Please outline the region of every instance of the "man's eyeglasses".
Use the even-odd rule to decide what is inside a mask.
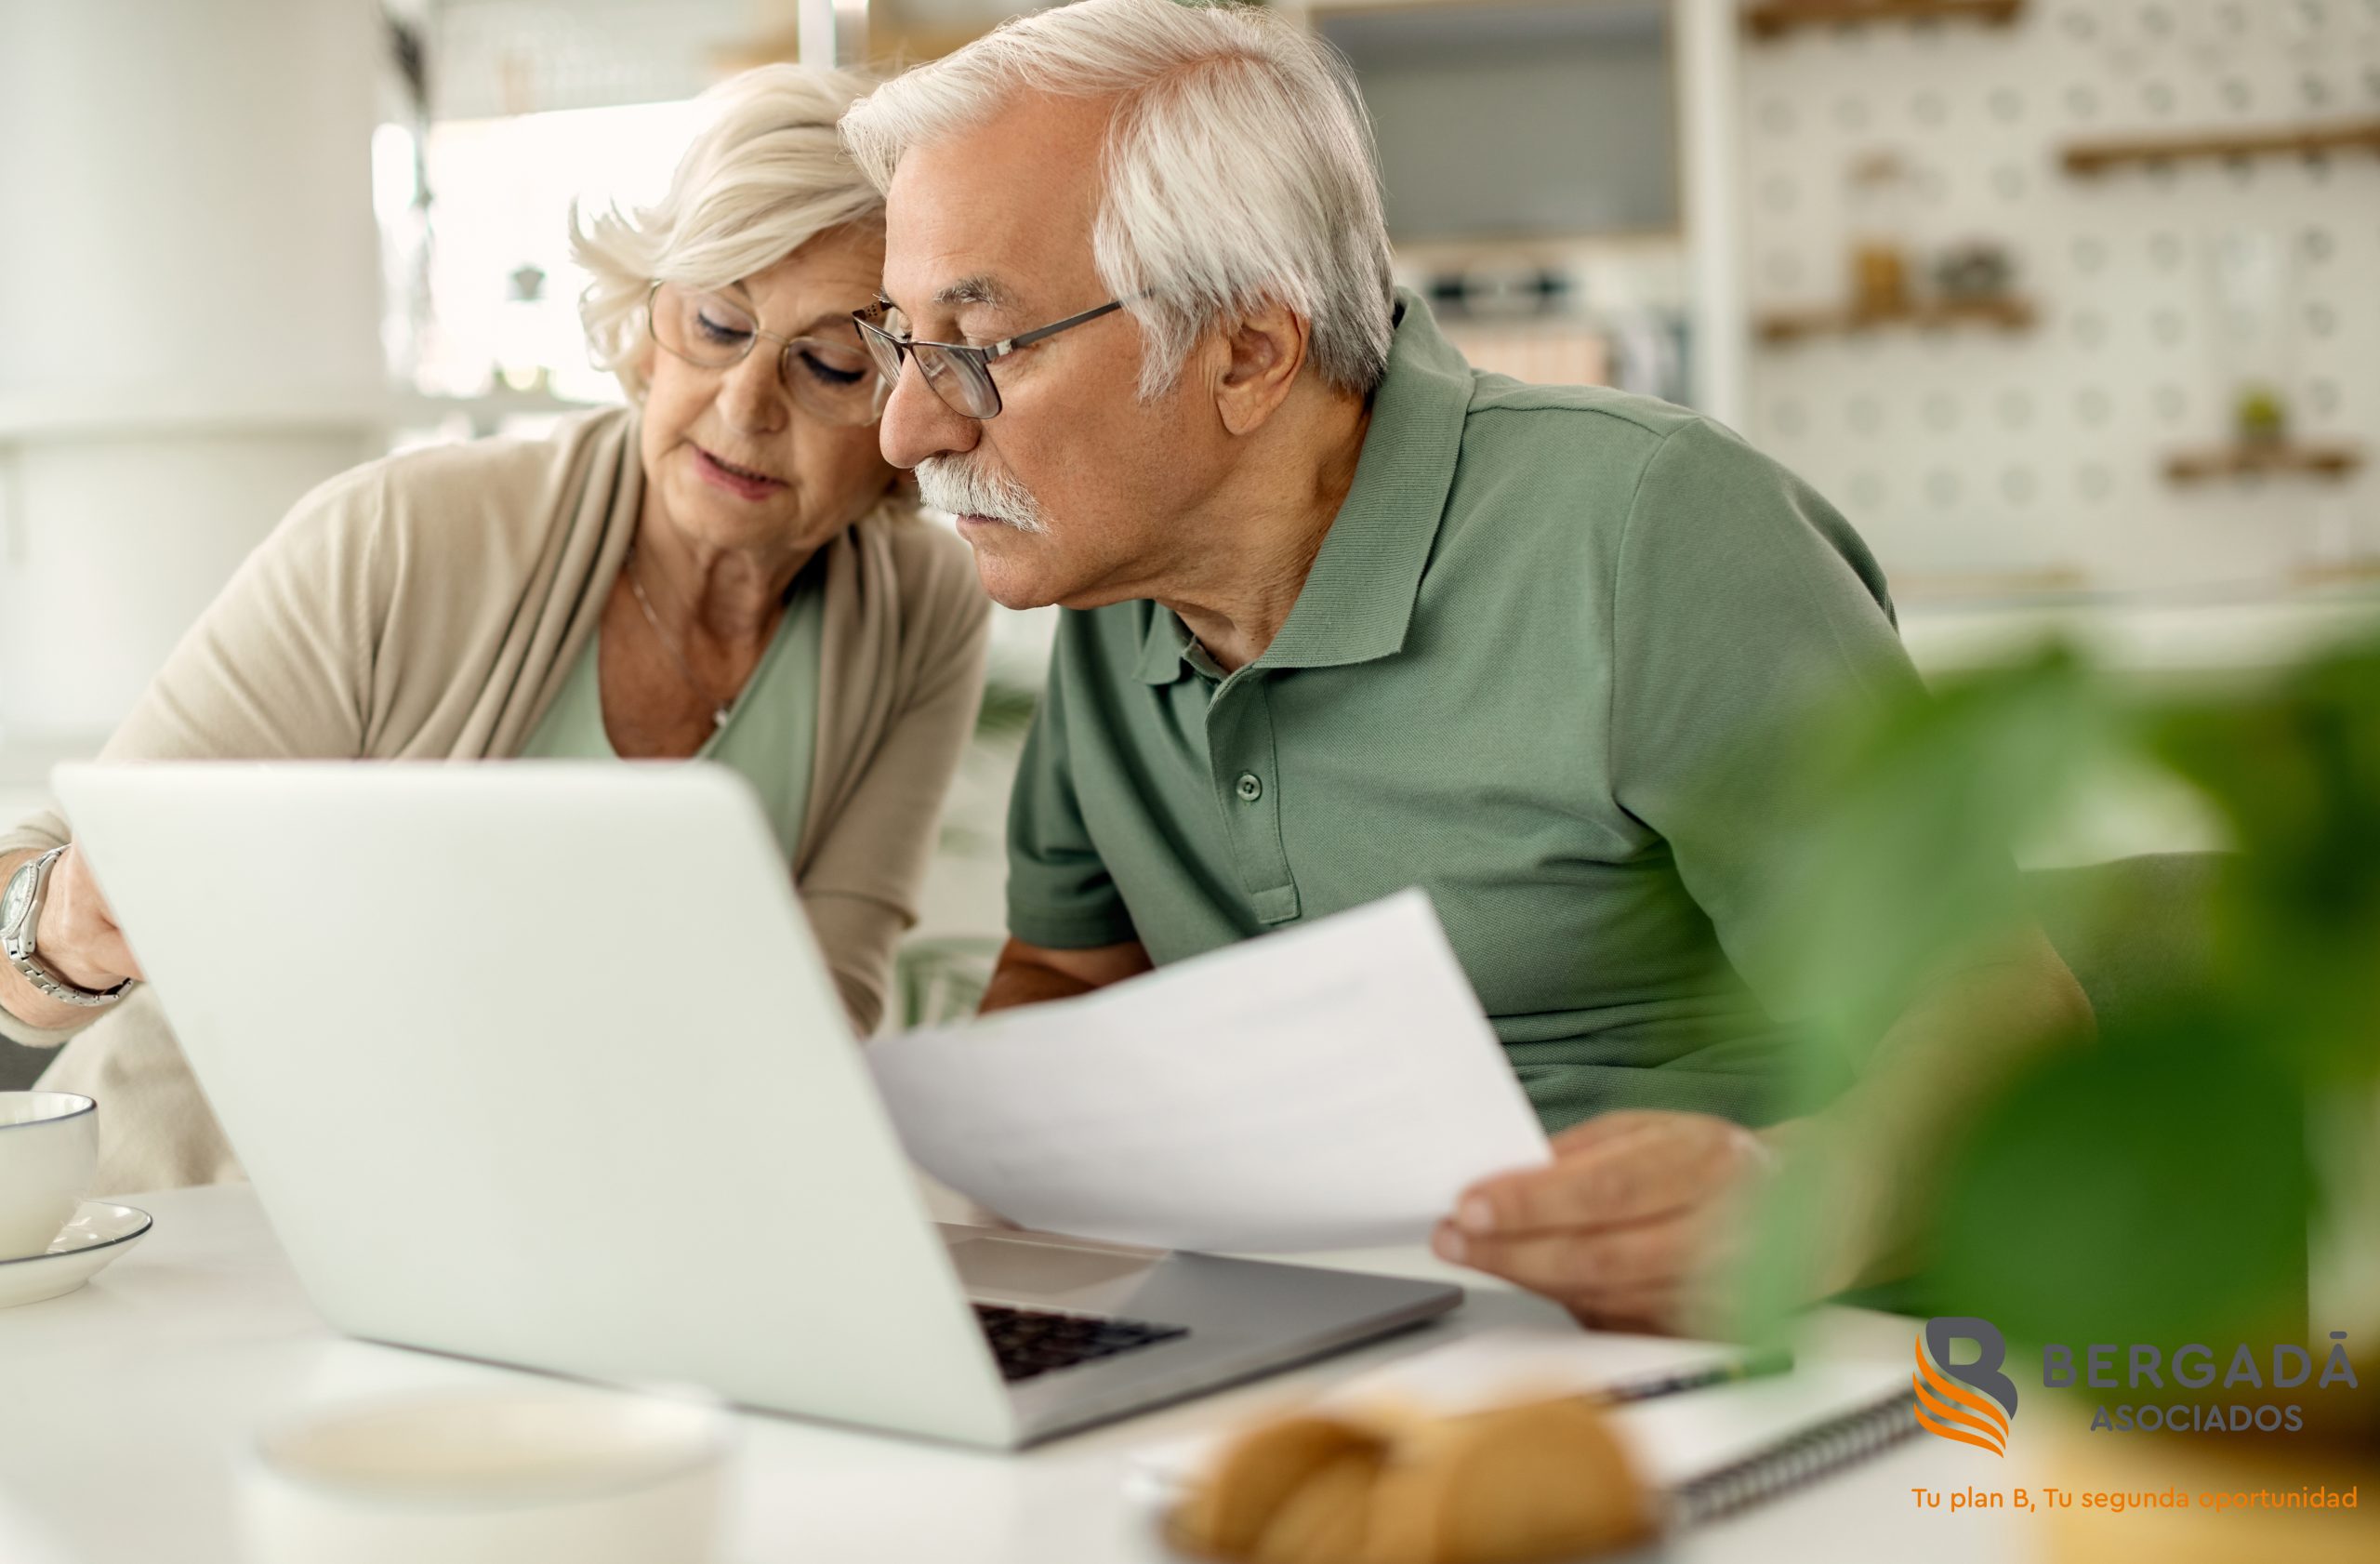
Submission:
[[[651,336],[658,346],[688,363],[708,369],[726,369],[745,360],[761,338],[780,345],[777,359],[778,378],[800,410],[822,422],[840,426],[870,425],[879,418],[891,381],[878,374],[876,362],[855,334],[846,336],[786,338],[761,329],[750,311],[725,295],[687,289],[674,283],[655,282],[648,294],[647,311]]]
[[[1124,307],[1121,299],[1114,299],[1094,308],[996,343],[981,346],[917,340],[886,326],[899,322],[899,311],[886,300],[854,313],[853,320],[886,387],[897,384],[905,357],[914,357],[930,389],[952,410],[971,419],[989,419],[1000,413],[1003,402],[989,369],[992,362]]]

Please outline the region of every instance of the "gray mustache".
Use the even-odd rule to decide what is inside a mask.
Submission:
[[[955,515],[979,515],[1029,533],[1043,533],[1048,530],[1033,495],[1013,478],[979,471],[953,457],[928,457],[914,470],[922,500],[930,508]]]

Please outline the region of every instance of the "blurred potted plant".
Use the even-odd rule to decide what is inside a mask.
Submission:
[[[2124,876],[2045,922],[2088,989],[2094,979],[2073,951],[2119,955],[2120,1003],[2100,999],[2098,1037],[2032,1057],[1964,1105],[1958,1130],[1902,1187],[1904,1228],[1918,1239],[1909,1275],[1854,1301],[1993,1320],[2012,1345],[2069,1343],[2212,1344],[2227,1363],[2234,1343],[2299,1343],[2319,1372],[2338,1345],[2360,1387],[2319,1393],[2240,1388],[2039,1395],[2035,1402],[2303,1399],[2302,1433],[2084,1433],[2078,1419],[2056,1445],[2069,1486],[2380,1487],[2380,652],[2378,640],[2318,656],[2255,691],[2130,702],[2065,651],[1870,713],[1825,769],[1820,880],[1796,934],[1815,1015],[1808,1090],[1815,1098],[1856,1073],[1884,1022],[1942,959],[2027,914],[2026,878],[2011,874],[2003,846],[2055,817],[2096,768],[2121,755],[2149,760],[2191,785],[2222,814],[2237,849],[2194,881],[2196,908],[2119,894]],[[2380,1557],[2380,1518],[2362,1516],[2060,1513],[2053,1528],[2068,1557],[2241,1558],[2269,1545],[2289,1557]],[[1825,1196],[1806,1166],[1781,1181],[1745,1279],[1755,1328],[1780,1329],[1802,1288]],[[2313,1260],[2349,1282],[2317,1295],[2325,1317],[2307,1320],[2308,1230],[2326,1235]]]

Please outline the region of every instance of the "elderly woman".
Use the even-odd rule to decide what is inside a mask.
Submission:
[[[918,519],[877,447],[883,389],[851,322],[874,298],[882,256],[881,200],[840,150],[835,121],[869,81],[787,66],[753,71],[718,89],[718,118],[687,152],[658,205],[576,228],[577,253],[595,277],[583,307],[592,351],[627,386],[632,405],[575,418],[548,440],[483,442],[378,460],[325,484],[300,502],[187,635],[106,749],[106,758],[706,759],[735,768],[759,793],[855,1028],[872,1031],[883,1005],[890,960],[929,858],[937,813],[977,707],[987,614],[963,543]],[[45,815],[0,838],[0,881],[39,895],[31,961],[0,961],[0,1033],[33,1045],[69,1044],[43,1082],[103,1101],[102,1189],[152,1187],[236,1176],[236,1163],[63,822]],[[276,956],[225,930],[222,959],[250,965],[268,996]],[[536,887],[482,887],[536,917]]]

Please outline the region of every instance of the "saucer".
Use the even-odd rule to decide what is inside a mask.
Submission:
[[[83,1202],[44,1253],[0,1260],[0,1308],[54,1298],[75,1290],[129,1249],[153,1224],[149,1213],[128,1206],[96,1200]]]

